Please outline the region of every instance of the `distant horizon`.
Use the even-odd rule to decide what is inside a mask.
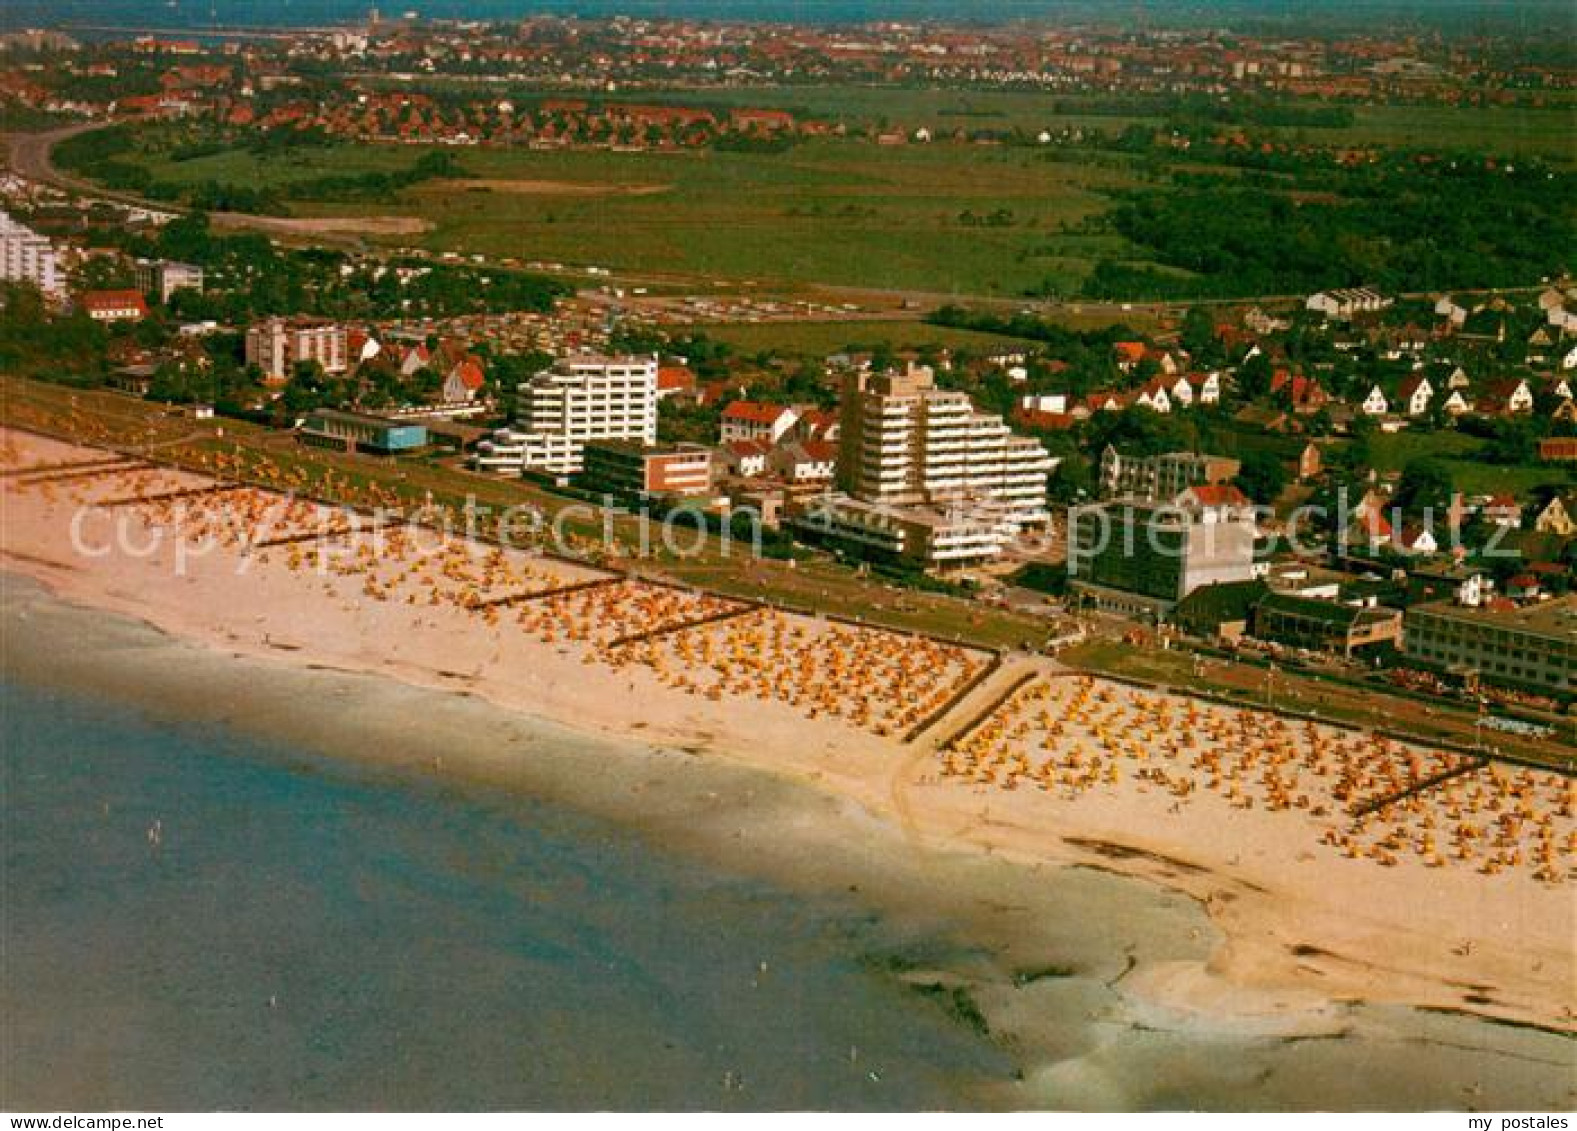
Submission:
[[[83,26],[174,27],[199,30],[206,26],[290,28],[362,22],[375,6],[384,19],[397,19],[410,10],[427,19],[497,21],[541,15],[604,19],[623,15],[635,18],[850,25],[896,20],[961,25],[996,25],[1057,20],[1097,24],[1117,22],[1164,27],[1339,27],[1360,22],[1378,31],[1388,27],[1460,28],[1465,24],[1499,30],[1546,27],[1551,19],[1577,29],[1577,15],[1567,0],[1346,0],[1314,12],[1294,0],[1130,0],[1115,5],[1088,0],[978,0],[965,15],[949,0],[396,0],[376,5],[365,0],[107,0],[13,0],[0,9],[0,29]]]

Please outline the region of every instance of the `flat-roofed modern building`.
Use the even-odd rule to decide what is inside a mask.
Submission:
[[[859,549],[864,555],[880,559],[906,560],[928,569],[947,571],[982,565],[997,560],[1013,526],[1002,508],[995,510],[978,506],[953,510],[921,506],[899,506],[865,501],[838,494],[816,498],[790,524],[797,534],[811,541],[827,541]]]
[[[1074,591],[1103,610],[1140,618],[1165,619],[1185,596],[1204,586],[1250,580],[1254,574],[1256,528],[1251,507],[1232,505],[1213,506],[1165,505],[1138,499],[1125,499],[1069,509],[1068,575]]]
[[[375,416],[330,409],[320,409],[309,413],[298,432],[302,443],[314,446],[382,455],[393,455],[420,450],[429,443],[425,425]]]
[[[1577,594],[1512,610],[1498,611],[1491,607],[1471,608],[1444,602],[1412,606],[1405,614],[1404,650],[1409,659],[1445,671],[1473,675],[1492,683],[1508,684],[1563,696],[1577,691]]]
[[[6,212],[0,212],[0,280],[31,283],[47,294],[56,295],[63,293],[64,287],[56,252],[51,240],[16,222]]]
[[[841,490],[858,499],[876,503],[943,508],[962,502],[991,503],[1022,528],[1049,522],[1046,494],[1047,479],[1054,463],[1040,442],[1013,434],[1000,416],[978,412],[966,393],[937,388],[931,368],[911,365],[906,371],[877,374],[855,371],[846,379],[843,391],[837,483]]]
[[[287,380],[295,364],[315,360],[327,374],[343,373],[349,368],[348,331],[345,326],[322,321],[273,317],[249,328],[245,338],[245,361],[258,366],[267,381],[278,384]]]
[[[1255,637],[1296,648],[1342,655],[1346,657],[1388,646],[1400,647],[1403,628],[1402,610],[1387,607],[1354,605],[1288,593],[1270,592],[1253,607],[1252,633]]]
[[[182,289],[190,289],[200,292],[204,289],[204,270],[201,266],[166,260],[160,261],[141,260],[135,266],[135,276],[138,287],[144,294],[163,303],[167,303],[175,292]]]
[[[657,442],[657,359],[653,357],[612,357],[581,355],[563,359],[520,386],[520,415],[515,427],[501,430],[479,445],[474,465],[483,470],[517,474],[529,472],[565,479],[583,469],[583,450],[588,441],[629,440],[649,447]]]
[[[1188,452],[1175,452],[1152,455],[1125,454],[1109,444],[1102,453],[1099,476],[1102,497],[1121,497],[1134,496],[1150,500],[1170,500],[1190,487],[1228,483],[1236,477],[1241,469],[1241,462],[1232,458]]]
[[[588,442],[583,449],[583,468],[578,483],[587,490],[606,493],[623,498],[662,496],[702,497],[711,493],[713,485],[712,450],[704,446],[683,444],[648,447],[634,441],[609,440]]]

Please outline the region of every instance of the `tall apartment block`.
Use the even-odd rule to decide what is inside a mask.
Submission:
[[[912,365],[905,372],[880,374],[857,372],[847,378],[843,389],[838,487],[857,499],[876,504],[935,506],[972,503],[993,505],[1003,520],[1018,527],[1042,525],[1049,520],[1045,490],[1052,461],[1038,441],[1014,435],[1000,416],[978,412],[966,393],[936,388],[932,369]]]
[[[64,287],[57,256],[52,242],[47,238],[16,222],[6,213],[0,211],[0,280],[31,283],[47,294],[57,295],[63,293]]]
[[[256,364],[269,382],[277,383],[285,381],[295,365],[305,361],[317,361],[328,374],[341,373],[349,369],[348,330],[342,325],[306,320],[289,320],[276,317],[248,328],[245,340],[245,359],[248,364]]]
[[[477,468],[498,472],[534,472],[560,479],[581,472],[586,442],[627,439],[649,447],[657,442],[657,359],[653,357],[614,357],[583,355],[566,358],[521,385],[519,416],[515,427],[501,430],[478,445]]]

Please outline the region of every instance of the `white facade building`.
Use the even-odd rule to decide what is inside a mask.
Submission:
[[[942,505],[970,500],[1001,504],[1009,521],[1021,526],[1041,525],[1050,520],[1046,502],[1047,476],[1055,465],[1039,441],[1014,435],[1000,416],[977,412],[966,393],[937,389],[931,369],[913,366],[906,373],[885,375],[853,374],[846,385],[843,398],[839,486],[850,495],[873,502],[900,505]]]
[[[348,331],[343,325],[287,320],[275,317],[248,329],[245,342],[245,359],[248,364],[257,364],[268,381],[283,382],[297,363],[316,360],[327,374],[342,373],[349,368]]]
[[[479,445],[475,463],[478,469],[519,474],[529,471],[564,478],[582,471],[584,444],[594,440],[629,440],[652,446],[657,441],[657,359],[653,357],[610,357],[583,355],[564,359],[520,386],[520,415],[516,427],[501,430]]]
[[[58,259],[52,242],[47,238],[16,222],[4,212],[0,212],[0,280],[32,283],[46,294],[59,295],[64,291]]]

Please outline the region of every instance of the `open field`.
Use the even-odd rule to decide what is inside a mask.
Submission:
[[[1121,163],[1079,164],[1047,162],[1036,152],[1010,148],[899,147],[829,140],[808,143],[783,154],[466,150],[459,158],[472,181],[422,183],[379,205],[378,212],[417,218],[434,226],[419,242],[430,249],[601,266],[622,270],[795,284],[813,282],[958,294],[1019,294],[1048,282],[1072,290],[1101,256],[1133,257],[1135,250],[1113,236],[1064,233],[1061,228],[1106,211],[1110,192],[1137,183]],[[214,181],[259,187],[409,167],[424,151],[418,147],[338,144],[267,155],[234,150],[188,160],[148,159],[154,179],[180,184]],[[291,203],[301,216],[361,216],[368,206]]]
[[[1133,99],[1133,110],[1121,113],[1111,97],[1007,90],[956,90],[919,87],[820,85],[816,86],[756,86],[734,89],[663,89],[629,94],[627,100],[724,108],[740,106],[789,110],[828,120],[881,121],[912,131],[923,126],[936,131],[1094,129],[1113,136],[1133,125],[1161,127],[1169,115]],[[1572,161],[1571,132],[1577,122],[1577,104],[1556,102],[1544,107],[1466,107],[1411,105],[1355,106],[1352,127],[1258,127],[1254,129],[1317,142],[1485,149],[1516,155],[1538,154],[1566,162]],[[508,87],[508,95],[519,103],[554,95]],[[476,91],[477,83],[445,83],[440,78],[430,85]]]
[[[1577,125],[1577,105],[1569,104],[1544,108],[1493,107],[1463,108],[1436,106],[1368,106],[1356,108],[1354,126],[1341,130],[1310,128],[1302,132],[1312,141],[1382,144],[1407,147],[1478,149],[1517,156],[1540,155],[1568,165],[1573,161],[1572,135]]]
[[[1376,434],[1370,438],[1369,449],[1374,468],[1383,472],[1403,470],[1411,460],[1428,457],[1440,460],[1449,470],[1458,489],[1469,495],[1508,492],[1523,496],[1542,486],[1568,484],[1571,480],[1569,470],[1555,465],[1507,466],[1488,463],[1473,458],[1484,442],[1473,436],[1445,431],[1405,432],[1394,434]]]
[[[820,357],[846,349],[871,349],[884,346],[892,349],[934,347],[977,350],[1026,344],[1023,339],[932,325],[923,321],[882,321],[776,322],[708,324],[695,327],[697,331],[747,354],[762,351]]]

